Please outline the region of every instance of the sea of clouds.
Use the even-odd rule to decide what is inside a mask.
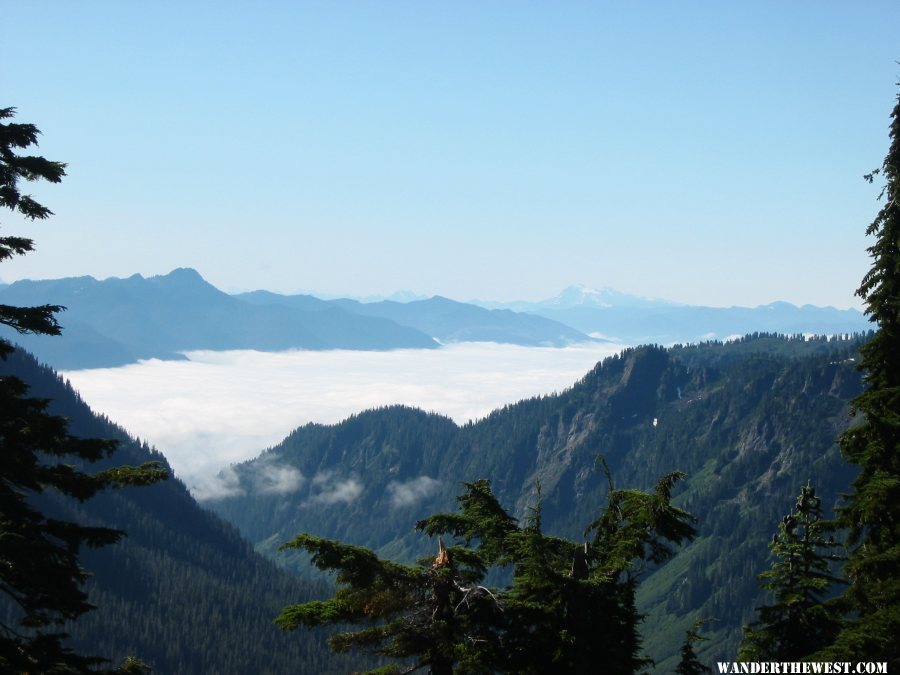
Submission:
[[[245,350],[221,352],[206,351],[188,352],[189,361],[150,360],[119,368],[70,371],[63,373],[91,407],[164,453],[178,476],[201,498],[214,482],[221,491],[223,478],[214,476],[230,465],[253,457],[307,422],[336,423],[361,410],[393,404],[405,404],[444,414],[459,423],[480,419],[499,406],[529,397],[568,389],[602,358],[623,350],[622,344],[598,343],[558,348],[534,348],[488,343],[460,343],[435,350],[355,351],[295,351],[272,353]],[[303,478],[276,466],[260,479],[274,491],[292,488]],[[322,500],[351,498],[361,487],[346,482],[333,486],[322,476]],[[398,505],[415,499],[433,486],[424,481],[416,484],[396,486],[392,498]]]

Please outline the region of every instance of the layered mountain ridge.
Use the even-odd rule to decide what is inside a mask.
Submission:
[[[0,326],[0,336],[18,344],[59,370],[119,366],[145,359],[184,359],[187,351],[251,349],[262,351],[345,349],[355,350],[436,349],[441,342],[494,341],[530,346],[562,346],[575,342],[592,341],[590,337],[550,319],[506,311],[494,311],[438,298],[407,304],[388,302],[368,305],[349,301],[324,301],[308,296],[284,296],[260,291],[236,297],[214,288],[193,269],[178,269],[166,275],[145,278],[140,275],[98,281],[91,276],[39,281],[18,281],[0,290],[0,303],[21,306],[57,304],[68,308],[58,319],[65,329],[65,340],[43,335],[17,335],[8,327]]]
[[[869,324],[861,312],[776,302],[753,308],[688,306],[657,299],[632,296],[607,288],[598,290],[576,285],[543,302],[460,302],[439,296],[406,301],[388,300],[365,302],[345,298],[325,300],[306,294],[286,295],[260,290],[230,296],[211,285],[192,269],[181,268],[162,276],[97,279],[84,277],[37,281],[23,280],[0,288],[0,303],[14,305],[60,304],[68,308],[59,318],[66,332],[65,342],[47,336],[19,335],[0,325],[0,335],[26,348],[44,362],[60,370],[119,366],[145,359],[184,359],[186,351],[249,349],[262,351],[347,349],[356,350],[431,349],[451,342],[493,342],[532,347],[560,347],[597,340],[611,340],[625,344],[670,344],[722,339],[754,332],[829,335],[867,331]]]
[[[245,303],[213,287],[194,270],[178,269],[167,275],[147,278],[137,275],[124,279],[115,278],[98,281],[91,277],[17,282],[0,292],[0,302],[17,305],[61,304],[68,309],[58,318],[65,329],[65,341],[46,336],[18,336],[8,331],[0,335],[18,343],[52,366],[61,369],[117,366],[148,358],[183,359],[182,352],[201,349],[215,350],[246,349],[272,351],[296,348],[315,349],[355,349],[436,348],[438,344],[428,336],[414,329],[376,318],[354,316],[336,309],[314,312],[277,306],[256,306]]]
[[[588,334],[605,336],[627,344],[668,344],[726,339],[755,332],[826,335],[866,331],[871,327],[865,316],[856,309],[840,309],[805,304],[799,307],[783,300],[753,307],[712,307],[682,304],[662,299],[629,295],[609,288],[595,289],[583,285],[569,286],[554,297],[542,301],[501,303],[475,301],[479,305],[496,309],[503,308],[540,315],[563,323]]]

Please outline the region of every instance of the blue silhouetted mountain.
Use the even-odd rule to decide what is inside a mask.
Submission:
[[[439,296],[405,303],[393,301],[366,303],[348,299],[332,300],[326,303],[361,316],[384,319],[414,328],[445,343],[464,342],[492,342],[532,346],[544,346],[561,347],[569,344],[593,341],[591,337],[560,322],[531,314],[516,312],[507,309],[489,310],[476,305],[458,302]],[[307,296],[280,296],[287,302],[295,302],[304,307],[312,307],[312,301],[317,299]],[[270,294],[266,301],[274,301]]]
[[[320,311],[329,309],[335,307],[329,301],[317,298],[311,295],[302,294],[290,295],[283,295],[268,291],[262,290],[258,290],[239,294],[234,297],[254,305],[281,305],[307,311]]]
[[[165,359],[184,358],[179,352],[194,350],[252,349],[266,351],[293,349],[358,349],[433,348],[439,346],[429,336],[413,328],[380,318],[364,316],[333,306],[311,309],[274,304],[259,305],[243,301],[216,289],[192,269],[178,269],[165,276],[116,278],[99,281],[89,276],[41,281],[19,281],[0,291],[0,303],[22,306],[58,304],[68,308],[59,318],[65,329],[62,337],[14,335],[9,329],[0,333],[31,351],[41,360],[59,369],[117,366],[141,359],[154,358]]]

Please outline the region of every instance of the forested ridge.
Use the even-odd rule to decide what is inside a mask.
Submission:
[[[830,509],[855,474],[836,452],[835,436],[849,424],[848,401],[862,389],[855,358],[864,337],[803,339],[756,334],[728,344],[637,348],[605,360],[567,391],[506,406],[477,422],[459,426],[445,417],[400,406],[368,411],[335,425],[306,425],[256,460],[235,467],[238,495],[206,503],[236,524],[259,549],[308,577],[307,558],[274,551],[300,530],[376,548],[382,556],[407,562],[433,551],[435,543],[412,530],[417,519],[450,508],[463,480],[476,476],[489,479],[499,501],[522,520],[536,501],[535,486],[542,485],[542,521],[548,533],[580,539],[584,525],[597,517],[607,493],[606,479],[596,462],[598,452],[606,457],[617,485],[649,489],[666,469],[678,467],[688,474],[673,503],[696,515],[698,536],[660,569],[647,568],[638,591],[645,651],[662,673],[672,669],[685,631],[699,618],[714,618],[695,649],[705,663],[735,655],[741,627],[765,599],[754,578],[767,567],[767,544],[774,526],[802,483],[812,480]],[[323,583],[298,580],[259,558],[233,529],[198,507],[178,480],[155,486],[101,495],[82,505],[47,503],[46,507],[81,522],[118,526],[130,534],[121,545],[85,553],[84,564],[95,575],[90,583],[91,601],[99,606],[71,626],[74,644],[116,660],[136,653],[158,672],[288,672],[346,672],[360,659],[328,653],[322,633],[281,633],[271,622],[284,605],[329,595]],[[116,462],[163,458],[104,419],[92,415],[70,387],[22,352],[15,352],[2,367],[30,383],[33,395],[53,399],[54,412],[68,417],[74,434],[122,439]],[[297,492],[265,492],[263,480],[289,466],[303,475]]]
[[[348,662],[329,653],[322,635],[285,635],[272,621],[288,598],[298,601],[328,594],[327,586],[299,580],[257,555],[233,527],[197,505],[182,483],[174,478],[157,485],[103,493],[83,503],[45,493],[37,502],[48,514],[82,523],[126,530],[127,538],[110,547],[83,550],[82,563],[91,575],[88,584],[90,602],[98,606],[65,628],[73,635],[69,643],[73,648],[118,662],[134,654],[151,667],[154,674],[348,672]],[[29,384],[31,395],[52,400],[51,412],[68,418],[72,435],[118,439],[119,447],[105,465],[165,460],[159,453],[131,437],[108,420],[92,413],[71,387],[24,352],[17,351],[0,363],[0,375],[14,375]],[[4,600],[1,606],[5,616],[12,617],[12,609]]]
[[[840,456],[834,439],[850,423],[849,402],[863,387],[855,362],[864,337],[803,339],[756,334],[734,342],[672,347],[639,347],[605,360],[567,391],[511,404],[476,422],[460,426],[441,416],[403,407],[366,411],[335,425],[307,424],[257,459],[235,467],[230,490],[245,493],[209,502],[209,506],[233,522],[262,550],[302,573],[310,573],[306,559],[274,551],[299,531],[374,548],[385,557],[408,561],[429,553],[435,545],[412,530],[417,519],[451,507],[463,481],[486,477],[499,501],[521,519],[536,502],[535,487],[541,485],[543,525],[548,533],[580,539],[583,527],[597,517],[607,493],[607,481],[597,464],[598,452],[606,458],[617,485],[649,490],[660,476],[675,467],[688,473],[673,502],[697,516],[698,537],[660,569],[647,569],[638,592],[647,655],[656,660],[662,672],[671,667],[685,633],[696,619],[715,618],[703,631],[710,639],[696,646],[704,660],[727,659],[736,654],[741,629],[764,598],[755,578],[767,566],[767,544],[783,511],[792,504],[800,485],[812,480],[830,510],[855,473]],[[277,468],[297,470],[305,478],[294,492],[266,494],[263,478]]]

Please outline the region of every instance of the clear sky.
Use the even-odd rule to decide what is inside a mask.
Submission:
[[[900,68],[900,2],[369,2],[55,2],[2,0],[1,107],[18,106],[18,121],[35,123],[43,132],[40,154],[70,164],[62,186],[36,186],[32,192],[58,215],[33,225],[0,213],[3,233],[33,236],[39,251],[0,268],[0,279],[162,274],[178,266],[194,267],[219,288],[372,295],[403,289],[461,299],[541,299],[575,282],[696,304],[755,305],[774,300],[859,307],[852,293],[869,264],[864,229],[878,210],[877,191],[860,177],[882,163]]]

